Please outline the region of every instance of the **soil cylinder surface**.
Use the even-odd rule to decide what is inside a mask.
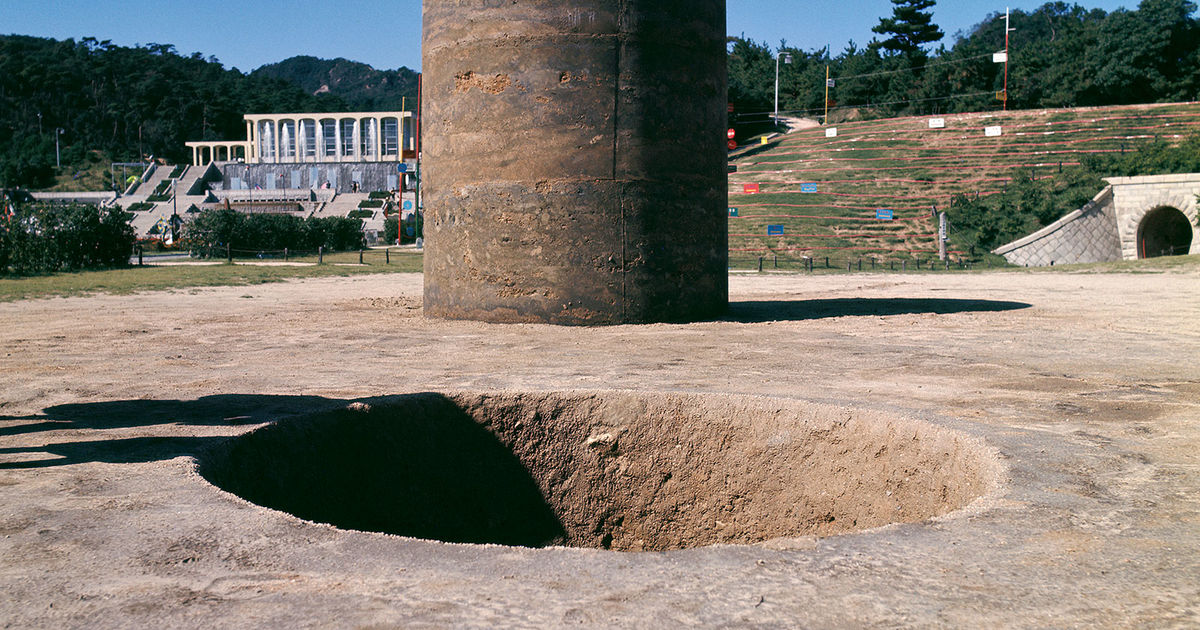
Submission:
[[[424,0],[422,188],[425,211],[424,309],[430,316],[498,322],[538,322],[585,325],[701,320],[721,315],[728,304],[727,247],[725,0]]]

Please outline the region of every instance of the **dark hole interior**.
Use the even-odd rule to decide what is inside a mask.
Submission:
[[[1139,251],[1143,258],[1177,255],[1185,255],[1189,253],[1193,235],[1192,227],[1186,216],[1176,208],[1162,207],[1149,212],[1143,220],[1139,229]]]
[[[703,545],[755,543],[774,538],[842,533],[891,523],[921,520],[961,507],[987,490],[994,468],[982,445],[944,428],[902,418],[794,401],[728,396],[615,392],[553,394],[415,394],[377,399],[268,425],[219,445],[202,457],[199,472],[214,484],[259,505],[342,528],[459,543],[486,543],[530,547],[561,545],[633,551],[677,549]]]

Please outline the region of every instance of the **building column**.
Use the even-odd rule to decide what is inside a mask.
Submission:
[[[252,121],[247,120],[247,139],[250,144],[249,152],[246,158],[246,163],[252,163],[257,155],[258,151],[257,149],[256,124]]]
[[[278,164],[281,160],[280,140],[281,136],[280,127],[280,119],[275,117],[272,131],[274,139],[273,141],[274,161],[273,163]]]
[[[307,158],[305,154],[305,143],[304,119],[296,119],[296,163],[304,163]]]
[[[340,163],[342,160],[343,145],[342,128],[342,121],[340,118],[335,120],[335,155],[336,161]]]
[[[382,150],[382,118],[378,116],[371,118],[374,131],[374,159],[381,162],[383,161]]]
[[[361,162],[362,160],[362,129],[361,118],[356,118],[353,127],[353,151],[354,161]]]

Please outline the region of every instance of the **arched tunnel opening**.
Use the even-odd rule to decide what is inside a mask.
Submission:
[[[1173,207],[1163,206],[1150,211],[1143,219],[1138,230],[1138,253],[1140,258],[1150,258],[1163,256],[1184,255],[1189,253],[1193,237],[1193,228],[1187,217],[1179,210]]]

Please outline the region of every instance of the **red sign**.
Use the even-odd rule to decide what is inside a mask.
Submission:
[[[730,139],[727,144],[728,149],[731,151],[737,149],[738,145],[736,140]]]
[[[728,139],[734,139],[736,135],[736,133],[735,129],[731,128],[727,130],[727,135]]]
[[[761,191],[758,183],[746,183],[743,188],[744,194],[757,194]]]
[[[734,104],[728,102],[727,107],[727,112],[730,113],[734,113],[735,109]]]

